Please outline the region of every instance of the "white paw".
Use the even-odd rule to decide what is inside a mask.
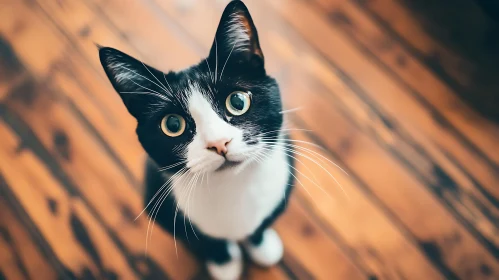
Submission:
[[[249,255],[254,262],[262,266],[266,266],[266,267],[274,265],[280,261],[283,255],[283,246],[282,242],[280,238],[275,230],[269,228],[264,231],[262,243],[258,246],[254,246],[248,242],[245,243],[245,247]]]
[[[219,280],[234,280],[239,279],[242,273],[243,268],[243,264],[241,251],[238,245],[231,241],[228,245],[229,256],[230,254],[231,258],[229,262],[222,264],[217,264],[213,262],[207,262],[207,268],[210,274],[214,279]]]

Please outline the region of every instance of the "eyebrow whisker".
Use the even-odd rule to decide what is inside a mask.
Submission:
[[[157,77],[153,74],[143,62],[141,62],[144,67],[156,80],[157,81],[158,81],[161,86],[160,87],[166,92],[171,94],[171,92],[169,92],[165,85],[161,83]]]
[[[119,66],[143,78],[147,80],[157,86],[164,90],[167,94],[171,94],[165,89],[167,88],[164,88],[148,78],[128,68],[124,66],[121,65]],[[131,79],[127,77],[127,79],[138,85],[137,83],[136,83]],[[139,85],[139,86],[149,90],[151,91],[155,91],[150,89],[149,89]],[[160,93],[158,92],[157,92],[158,94]]]

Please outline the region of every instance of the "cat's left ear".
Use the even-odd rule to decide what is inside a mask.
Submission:
[[[173,100],[171,90],[165,86],[166,78],[162,72],[118,50],[108,47],[99,47],[99,54],[101,63],[111,83],[121,98],[128,111],[137,119],[141,119],[143,117],[147,117],[152,108],[163,102],[169,102]]]
[[[234,0],[229,3],[225,9],[222,15],[209,56],[210,60],[218,59],[218,63],[225,63],[229,57],[230,59],[229,63],[250,63],[253,67],[263,68],[264,64],[264,56],[259,43],[258,34],[250,14],[244,3],[238,0]]]

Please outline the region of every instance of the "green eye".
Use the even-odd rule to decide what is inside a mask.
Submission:
[[[162,119],[161,124],[161,128],[162,130],[167,136],[174,137],[180,136],[185,130],[186,125],[185,120],[182,116],[175,114],[168,114]]]
[[[237,91],[232,93],[227,97],[226,102],[226,106],[228,111],[233,115],[238,116],[242,115],[248,111],[251,102],[249,94],[245,92],[239,91]]]

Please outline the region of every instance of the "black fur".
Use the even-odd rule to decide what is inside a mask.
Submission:
[[[196,132],[196,125],[183,102],[190,83],[195,83],[207,98],[211,99],[217,113],[221,118],[237,127],[244,127],[249,124],[257,129],[244,132],[244,141],[249,145],[258,143],[255,133],[272,132],[265,136],[276,140],[282,125],[282,108],[279,89],[275,80],[266,74],[263,54],[259,44],[257,32],[246,6],[241,1],[232,1],[224,11],[209,56],[198,64],[183,71],[164,73],[112,48],[102,47],[99,52],[102,65],[113,86],[120,95],[127,109],[137,120],[136,132],[141,144],[150,157],[146,166],[146,175],[145,204],[149,202],[168,178],[168,173],[158,173],[158,167],[172,165],[182,160],[183,149],[192,139]],[[215,239],[203,234],[201,230],[193,226],[199,240],[194,235],[191,230],[184,231],[184,215],[180,209],[176,219],[176,240],[190,241],[186,243],[199,257],[221,263],[229,259],[225,240]],[[241,116],[231,116],[224,106],[227,95],[238,90],[251,93],[251,106],[248,112]],[[160,121],[168,113],[175,113],[184,117],[187,124],[186,132],[178,137],[168,137],[161,131]],[[242,18],[250,36],[249,42],[240,49],[231,42],[230,31],[231,16],[236,14]],[[263,231],[272,224],[285,208],[292,184],[291,178],[286,197],[262,223],[260,227],[248,238],[255,246],[261,242]],[[157,222],[165,229],[172,233],[176,202],[173,195],[168,195],[157,216]],[[185,163],[168,170],[173,172],[185,167]],[[214,74],[217,80],[214,84]]]

